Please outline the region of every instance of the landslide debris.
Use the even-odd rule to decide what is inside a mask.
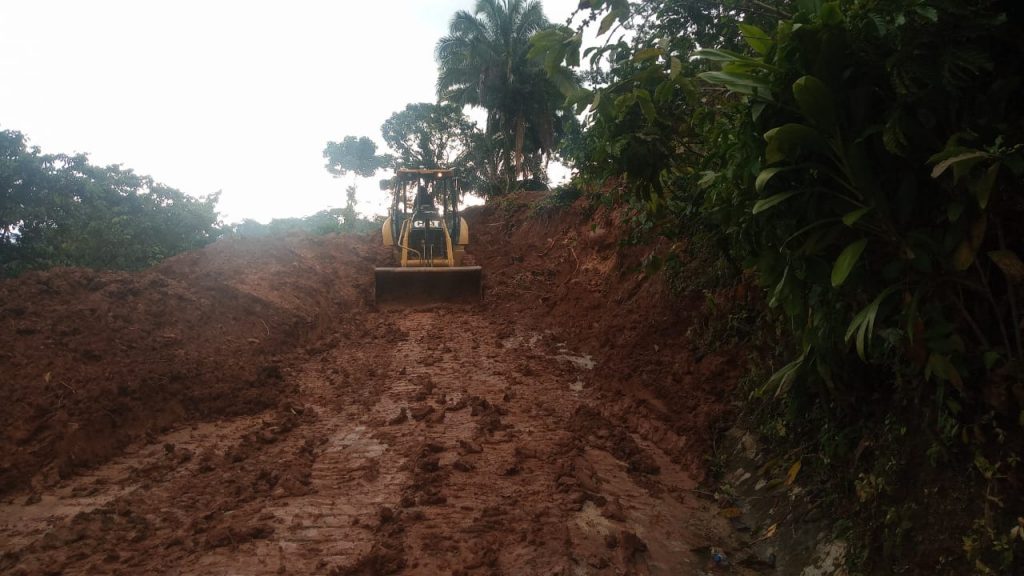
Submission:
[[[207,248],[169,259],[155,268],[136,274],[75,269],[54,269],[0,282],[0,389],[6,402],[0,403],[0,420],[6,424],[0,439],[0,494],[25,485],[50,486],[79,469],[104,462],[134,440],[166,431],[183,422],[252,413],[271,407],[291,392],[281,373],[284,356],[319,339],[326,331],[359,332],[358,318],[366,312],[370,288],[365,270],[378,256],[369,237],[223,240]]]

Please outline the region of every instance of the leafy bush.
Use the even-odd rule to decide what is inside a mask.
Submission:
[[[1021,286],[1024,282],[1024,237],[1018,232],[1024,218],[1024,109],[1016,104],[1024,94],[1024,8],[1013,2],[984,0],[967,3],[942,0],[805,0],[769,3],[740,0],[710,3],[673,0],[636,5],[620,0],[591,1],[605,32],[620,25],[636,31],[631,43],[621,39],[589,52],[593,65],[606,65],[605,84],[567,95],[591,114],[578,167],[594,178],[623,177],[667,235],[711,238],[724,257],[753,268],[794,344],[796,357],[761,386],[756,396],[788,402],[791,431],[815,442],[825,467],[870,466],[860,484],[838,481],[840,489],[877,494],[876,506],[898,502],[916,489],[923,458],[968,472],[986,493],[970,507],[982,511],[984,530],[973,531],[965,558],[979,572],[1019,568],[1023,549],[1006,540],[1021,505],[1018,459],[1024,416]],[[578,59],[578,37],[552,30],[534,44],[551,67]],[[860,457],[863,444],[897,441],[899,459],[877,449],[874,462]],[[891,535],[885,522],[877,524],[884,539]]]

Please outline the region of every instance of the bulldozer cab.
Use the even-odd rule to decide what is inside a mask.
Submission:
[[[421,184],[418,189],[414,203],[414,208],[410,218],[412,225],[408,232],[408,244],[411,250],[418,252],[426,262],[433,263],[437,257],[445,257],[448,244],[445,233],[445,227],[442,222],[444,216],[437,208],[433,199],[427,191],[427,187]]]
[[[468,239],[468,228],[458,209],[461,193],[454,171],[447,169],[399,169],[392,182],[392,205],[382,230],[384,244],[392,247],[395,266],[375,269],[375,300],[379,303],[399,302],[478,301],[481,294],[481,268],[461,265]]]
[[[403,233],[410,233],[410,248],[418,253],[422,251],[423,242],[441,248],[439,238],[447,228],[448,235],[458,237],[461,221],[458,212],[458,204],[461,196],[457,180],[452,170],[398,169],[392,184],[392,205],[389,211],[390,234],[395,246],[402,248]],[[442,250],[435,256],[446,256]]]

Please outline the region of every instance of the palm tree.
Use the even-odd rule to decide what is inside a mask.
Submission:
[[[513,181],[528,173],[534,178],[543,177],[542,162],[524,162],[524,156],[548,156],[554,147],[556,138],[560,131],[563,96],[539,64],[528,59],[530,37],[537,32],[551,26],[537,0],[477,0],[474,12],[458,11],[451,20],[448,34],[440,39],[436,47],[436,58],[439,64],[438,95],[441,100],[464,106],[478,106],[487,110],[486,133],[500,137],[503,144],[503,169]]]

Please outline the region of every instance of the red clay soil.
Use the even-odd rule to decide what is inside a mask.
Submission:
[[[732,409],[731,392],[746,368],[744,352],[727,347],[709,351],[692,342],[687,331],[703,313],[706,297],[702,294],[672,294],[661,276],[644,275],[641,262],[655,248],[626,244],[621,212],[604,208],[594,209],[582,201],[563,209],[539,208],[542,194],[522,194],[507,202],[490,204],[470,211],[476,257],[485,263],[485,285],[492,314],[511,319],[526,319],[526,323],[552,331],[555,335],[592,354],[599,364],[592,382],[626,401],[625,409],[607,416],[625,422],[633,433],[649,436],[660,432],[648,429],[653,421],[672,430],[679,439],[675,445],[661,447],[702,479],[703,466],[719,429]],[[723,306],[736,299],[729,293]]]
[[[472,255],[485,269],[487,299],[481,306],[375,310],[371,301],[372,265],[386,263],[386,253],[371,236],[223,241],[135,275],[59,269],[0,283],[0,392],[7,401],[0,406],[0,572],[15,574],[649,574],[752,573],[743,566],[748,535],[734,532],[714,503],[701,495],[702,462],[737,372],[725,351],[698,359],[686,338],[691,302],[672,298],[659,281],[636,274],[642,251],[619,248],[612,214],[587,214],[581,206],[546,215],[531,212],[532,197],[471,211]],[[727,568],[710,565],[710,549],[719,547],[734,559]]]

